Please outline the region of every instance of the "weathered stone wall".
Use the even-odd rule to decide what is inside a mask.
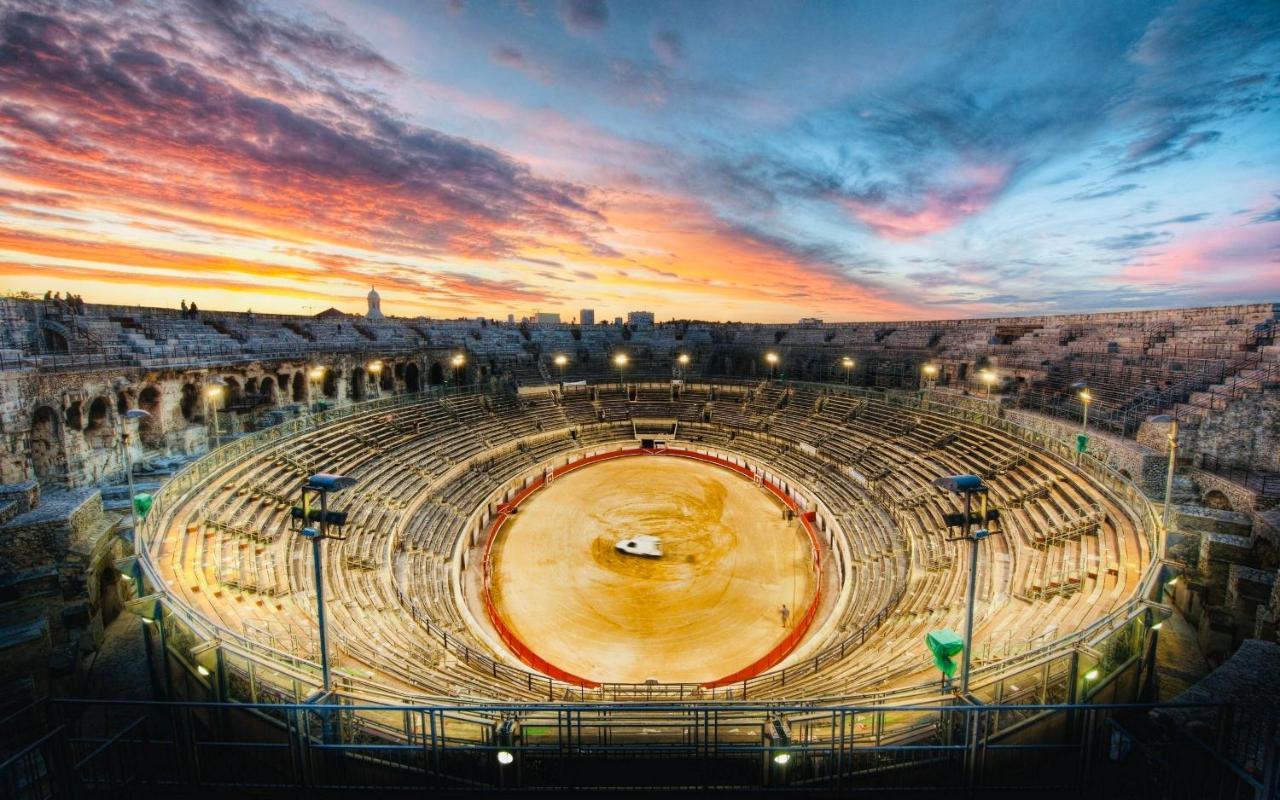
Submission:
[[[1249,394],[1228,404],[1222,409],[1206,416],[1199,424],[1198,433],[1193,451],[1197,458],[1215,457],[1224,464],[1238,465],[1265,472],[1280,472],[1280,391],[1268,389],[1265,393]]]

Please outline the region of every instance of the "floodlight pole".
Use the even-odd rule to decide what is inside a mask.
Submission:
[[[340,491],[354,484],[355,480],[342,476],[320,474],[309,477],[302,485],[301,528],[299,535],[311,541],[312,547],[316,599],[319,645],[323,690],[327,695],[332,689],[331,673],[328,650],[327,621],[325,605],[323,557],[321,544],[324,539],[342,537],[331,537],[328,532],[330,523],[327,505],[327,496],[330,491]],[[315,525],[311,524],[311,494],[318,495],[320,507],[319,519]]]
[[[1176,418],[1170,418],[1170,427],[1168,435],[1168,459],[1162,524],[1165,535],[1166,545],[1171,518],[1172,494],[1176,467],[1176,457],[1178,446],[1178,422]]]
[[[972,492],[966,492],[964,496],[964,514],[963,537],[970,541],[970,556],[966,610],[966,615],[961,682],[961,695],[968,695],[973,637],[973,628],[976,597],[976,577],[978,558],[978,539],[970,537],[970,519]]]

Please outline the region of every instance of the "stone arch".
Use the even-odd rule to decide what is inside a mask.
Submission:
[[[161,405],[161,392],[156,386],[148,385],[143,388],[138,396],[138,408],[147,412],[150,416],[141,419],[138,425],[139,435],[143,446],[155,446],[161,443],[163,428]]]
[[[326,369],[324,375],[322,382],[322,391],[325,397],[332,399],[337,397],[338,391],[338,375],[336,370],[332,369]]]
[[[110,414],[110,402],[106,396],[97,396],[89,406],[84,433],[87,442],[91,447],[107,449],[113,445],[113,437],[112,422]]]
[[[190,422],[203,418],[203,410],[200,400],[200,390],[194,383],[187,383],[182,386],[180,404],[180,410],[184,419]]]
[[[294,402],[305,402],[307,386],[305,373],[301,370],[294,373],[292,379],[292,397]]]
[[[420,372],[418,365],[414,362],[409,362],[404,365],[403,373],[406,390],[410,392],[415,392],[420,391],[421,387]]]
[[[1211,509],[1230,511],[1232,508],[1229,498],[1221,491],[1214,489],[1205,493],[1202,500],[1203,505]]]
[[[83,427],[83,407],[81,401],[76,401],[67,407],[65,414],[65,423],[67,429],[80,431]]]
[[[396,380],[393,369],[387,368],[384,364],[384,368],[379,375],[379,385],[381,390],[385,392],[390,392],[395,390]]]
[[[277,401],[277,390],[276,379],[272,376],[267,375],[261,378],[258,385],[258,395],[265,404],[275,405]]]
[[[348,390],[348,397],[353,400],[359,401],[365,398],[367,386],[367,379],[365,371],[362,367],[356,367],[351,370],[349,377]]]
[[[249,377],[246,382],[244,388],[244,394],[251,399],[256,399],[260,394],[260,387],[258,377]]]
[[[30,437],[30,453],[33,470],[37,479],[43,482],[58,480],[65,475],[67,466],[65,450],[62,437],[62,420],[57,411],[49,405],[42,405],[36,409],[33,415]]]
[[[438,362],[433,362],[429,368],[428,384],[432,386],[440,385],[444,383],[444,371],[442,365]]]
[[[240,405],[243,401],[244,395],[244,391],[239,380],[234,377],[229,376],[222,378],[225,384],[223,401],[219,409]]]

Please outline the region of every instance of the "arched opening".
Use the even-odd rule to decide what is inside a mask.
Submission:
[[[60,480],[66,473],[66,460],[62,440],[59,416],[55,410],[48,406],[40,406],[33,416],[30,447],[33,469],[37,479],[43,482]]]
[[[46,350],[51,353],[58,354],[64,354],[69,352],[67,340],[61,333],[47,328],[43,329],[43,336]]]
[[[1127,480],[1132,481],[1132,477],[1131,473],[1127,470],[1123,468],[1119,470],[1119,474]]]
[[[428,383],[433,386],[440,385],[444,382],[444,372],[440,362],[432,362],[429,372]]]
[[[128,390],[121,390],[117,393],[116,404],[117,413],[122,416],[133,407],[133,400]]]
[[[348,393],[348,397],[353,400],[363,400],[366,394],[367,382],[366,375],[364,369],[360,367],[356,367],[351,370],[349,378]]]
[[[200,400],[200,391],[192,382],[183,385],[181,392],[180,410],[184,419],[188,422],[192,422],[203,419],[203,410]]]
[[[332,369],[326,369],[324,375],[322,386],[322,390],[325,397],[333,399],[337,397],[338,389],[338,380],[337,371]]]
[[[104,396],[99,396],[93,400],[89,408],[87,422],[84,432],[87,443],[93,448],[109,448],[113,443],[113,438],[109,415],[110,407],[108,399]]]
[[[1202,503],[1206,506],[1211,509],[1228,511],[1232,510],[1230,502],[1226,495],[1222,492],[1218,490],[1211,490],[1204,495]]]
[[[252,401],[256,400],[260,394],[260,388],[258,379],[255,377],[250,377],[246,382],[244,388],[244,393],[247,398]]]
[[[162,437],[161,402],[161,395],[159,389],[154,386],[145,386],[139,395],[137,407],[151,415],[140,420],[138,429],[143,446],[154,446],[159,445]]]
[[[420,390],[420,371],[418,365],[412,361],[404,365],[403,373],[406,390],[410,392],[416,392]]]
[[[83,414],[81,402],[78,401],[71,404],[65,411],[65,417],[66,427],[70,430],[75,430],[80,431],[83,427]]]
[[[233,377],[224,378],[225,384],[224,395],[220,409],[229,408],[242,405],[244,398],[244,392],[239,380]]]
[[[379,385],[382,391],[387,392],[392,392],[395,388],[395,377],[392,369],[384,368],[379,375]]]
[[[262,404],[276,405],[277,387],[275,378],[271,376],[264,376],[260,381],[258,387],[258,395]]]
[[[292,397],[294,402],[306,402],[306,378],[302,370],[294,373],[292,380]]]

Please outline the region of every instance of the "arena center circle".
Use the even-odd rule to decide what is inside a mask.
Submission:
[[[677,449],[626,449],[595,455],[547,472],[504,505],[491,525],[486,549],[485,602],[488,618],[510,650],[526,664],[570,683],[696,683],[712,686],[749,677],[780,663],[806,637],[819,604],[821,558],[811,521],[782,489],[745,467],[712,455]]]

